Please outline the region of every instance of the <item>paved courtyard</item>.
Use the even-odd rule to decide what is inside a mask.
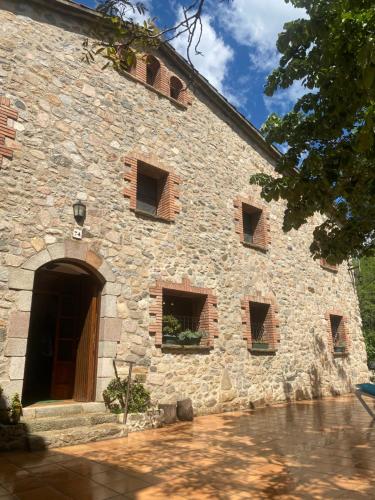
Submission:
[[[161,429],[132,434],[126,438],[35,453],[5,453],[0,456],[0,499],[50,500],[71,498],[79,500],[130,499],[251,499],[276,498],[285,499],[314,498],[375,499],[375,426],[371,427],[371,419],[352,396],[262,409],[252,412],[240,412],[200,417],[192,423],[181,423]]]

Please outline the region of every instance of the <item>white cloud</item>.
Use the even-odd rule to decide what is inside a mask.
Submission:
[[[285,114],[291,109],[293,104],[301,97],[306,93],[306,89],[300,81],[295,81],[289,88],[280,90],[278,91],[271,97],[264,96],[263,98],[266,107],[269,112],[275,112],[279,114]]]
[[[198,71],[220,92],[226,95],[233,102],[234,97],[225,88],[224,82],[228,71],[228,66],[234,57],[234,53],[231,47],[225,43],[223,39],[216,32],[212,24],[212,17],[203,14],[202,19],[203,35],[198,49],[203,55],[195,54],[194,49],[194,42],[190,54],[191,60]],[[186,57],[187,35],[183,34],[171,42],[176,50]],[[178,19],[182,19],[180,12]],[[193,41],[197,42],[197,38]]]
[[[230,4],[222,8],[219,12],[219,17],[220,21],[223,26],[239,44],[250,47],[250,60],[253,67],[258,70],[269,71],[278,65],[278,53],[275,45],[277,40],[278,33],[282,31],[283,26],[285,22],[302,17],[306,17],[306,13],[304,9],[297,9],[283,0],[233,0]]]

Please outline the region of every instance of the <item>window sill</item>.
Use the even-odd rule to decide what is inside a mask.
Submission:
[[[336,268],[324,265],[321,264],[321,268],[335,274],[338,273],[338,268]]]
[[[250,354],[261,355],[276,355],[276,349],[261,349],[251,348],[248,350],[252,353]]]
[[[172,223],[173,221],[164,217],[161,217],[142,210],[137,209],[133,209],[133,212],[138,216],[142,218],[145,218],[150,219],[156,221],[167,223]]]
[[[349,353],[347,352],[333,352],[333,357],[336,358],[344,358],[349,356]]]
[[[161,348],[164,352],[189,353],[199,353],[209,352],[209,351],[214,348],[210,346],[192,345],[181,345],[175,344],[177,345],[169,344],[163,344],[162,343]]]
[[[243,246],[264,252],[265,253],[267,252],[268,248],[257,244],[244,241],[242,241]]]
[[[175,104],[178,107],[183,110],[187,110],[188,109],[187,105],[177,100],[162,92],[158,89],[138,78],[128,72],[124,72],[123,74],[125,75],[130,79],[145,86],[147,88],[152,91],[158,95],[168,99],[171,103]]]

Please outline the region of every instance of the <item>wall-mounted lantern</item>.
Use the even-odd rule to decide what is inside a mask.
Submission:
[[[73,204],[73,210],[74,218],[79,225],[83,225],[84,222],[86,217],[86,205],[79,200]]]

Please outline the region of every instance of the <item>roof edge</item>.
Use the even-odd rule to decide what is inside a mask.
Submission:
[[[163,43],[159,50],[174,62],[180,71],[187,75],[200,90],[217,105],[218,105],[225,114],[236,123],[241,130],[246,133],[267,153],[275,160],[283,155],[273,146],[268,144],[263,137],[258,129],[241,113],[196,70],[192,68],[186,60],[168,43]],[[94,22],[103,15],[90,8],[70,0],[27,0],[30,2],[64,14],[84,19],[89,22]],[[21,2],[26,0],[15,0]]]

